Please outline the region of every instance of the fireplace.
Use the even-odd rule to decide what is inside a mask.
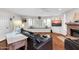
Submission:
[[[70,29],[71,33],[69,34],[74,37],[79,37],[79,29]]]
[[[67,23],[67,36],[78,37],[79,37],[79,23]]]

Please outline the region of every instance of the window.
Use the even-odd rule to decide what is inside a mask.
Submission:
[[[51,19],[47,19],[47,23],[46,23],[48,27],[51,27]]]
[[[39,28],[47,28],[51,27],[51,19],[42,19],[34,18],[32,19],[28,19],[28,24],[29,28],[36,28],[34,29]]]
[[[29,27],[32,26],[32,19],[29,18],[28,21],[28,25]]]

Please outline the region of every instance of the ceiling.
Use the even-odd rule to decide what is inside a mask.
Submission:
[[[17,14],[21,16],[57,16],[68,11],[72,10],[74,8],[3,8],[6,10],[13,13]]]

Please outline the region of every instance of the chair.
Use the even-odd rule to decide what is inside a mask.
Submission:
[[[6,38],[5,40],[0,41],[0,50],[8,50],[7,42]]]

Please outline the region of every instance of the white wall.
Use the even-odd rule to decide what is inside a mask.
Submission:
[[[62,26],[57,27],[53,27],[52,25],[52,31],[56,33],[59,33],[65,35],[67,34],[67,27],[65,23],[66,23],[66,15],[64,14],[60,16],[57,17],[62,17],[61,21],[62,19]]]
[[[66,14],[67,18],[67,22],[72,22],[76,20],[75,18],[74,20],[74,14],[75,12],[79,13],[79,8],[77,8],[67,13]],[[79,19],[78,18],[78,20],[79,20]]]
[[[14,16],[16,16],[14,17],[18,19],[19,17],[19,16],[9,12],[5,11],[1,9],[0,10],[0,35],[3,35],[7,33],[12,31],[12,26],[10,22],[10,18]]]
[[[67,27],[66,23],[72,21],[73,22],[74,21],[73,16],[74,11],[75,12],[79,12],[79,9],[76,9],[69,11],[57,17],[59,17],[63,16],[64,17],[60,20],[62,20],[62,26],[58,27],[52,27],[54,26],[51,27],[53,32],[59,33],[65,35],[67,34]],[[26,23],[26,28],[28,26]]]
[[[67,27],[66,24],[65,24],[67,21],[66,21],[66,15],[65,14],[63,14],[59,16],[56,16],[56,17],[62,17],[61,21],[62,20],[62,26],[58,26],[57,28],[56,26],[51,26],[53,32],[58,33],[65,35],[67,34]],[[49,18],[51,21],[54,17]],[[24,26],[28,28],[28,25]],[[36,30],[36,29],[32,29],[32,30]],[[29,18],[31,18],[30,16]],[[34,20],[36,20],[35,18]],[[29,20],[27,19],[27,20]],[[44,19],[43,19],[44,20]],[[36,25],[37,25],[37,24]],[[26,28],[25,28],[26,29]],[[38,30],[38,29],[37,30]]]
[[[61,18],[62,17],[61,21],[62,20],[62,26],[58,26],[57,28],[56,26],[51,26],[53,32],[58,33],[65,35],[67,34],[67,27],[66,24],[65,24],[67,21],[66,21],[66,15],[65,14],[63,14],[59,16],[55,16]],[[28,28],[28,25],[25,26],[25,29]],[[49,18],[51,21],[54,17]],[[36,29],[32,29],[32,30],[36,30]],[[30,20],[26,18],[27,20]],[[29,17],[30,19],[31,17]],[[35,18],[34,20],[36,20]],[[44,19],[43,19],[44,20]],[[28,22],[28,21],[27,22]],[[37,24],[36,24],[37,25]],[[37,30],[38,30],[38,29]]]
[[[63,14],[62,16],[64,16],[62,20],[62,26],[60,27],[52,27],[53,32],[60,33],[64,35],[68,34],[67,33],[67,27],[66,23],[70,22],[74,22],[75,21],[74,17],[74,13],[77,12],[79,13],[79,9],[74,9],[68,12]],[[60,15],[59,17],[61,17]]]

